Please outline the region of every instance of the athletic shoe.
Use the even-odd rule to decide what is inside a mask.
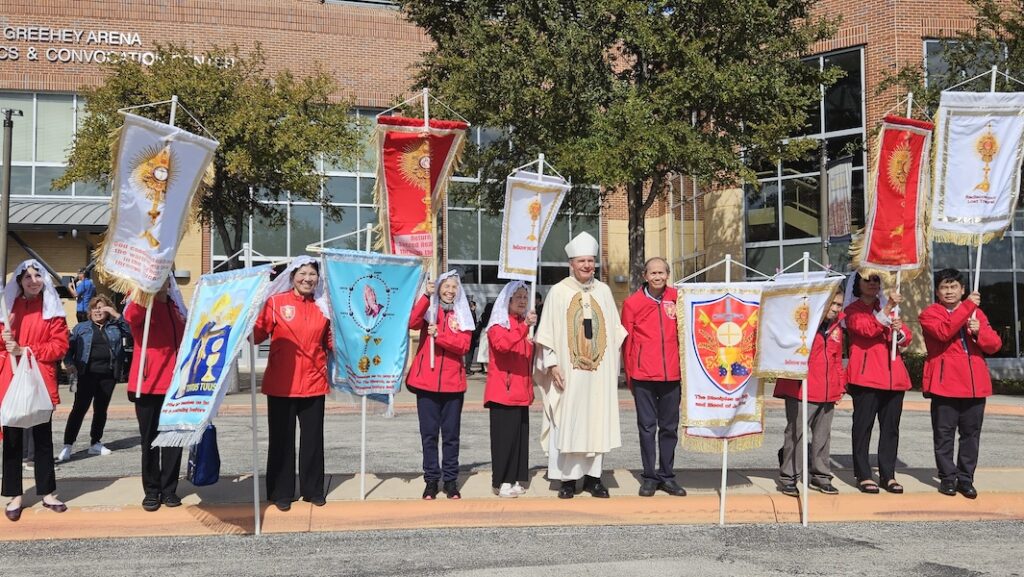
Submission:
[[[512,486],[512,490],[516,495],[521,496],[527,493],[527,489],[525,488],[517,482]]]
[[[56,463],[66,462],[70,460],[72,453],[73,449],[72,445],[64,445],[60,452],[55,460]]]
[[[778,490],[785,495],[793,497],[799,497],[800,494],[797,485],[792,483],[782,484]]]
[[[503,483],[499,488],[495,488],[495,492],[499,497],[504,498],[514,498],[518,497],[518,493],[514,492],[511,483]]]
[[[88,450],[89,455],[97,455],[104,456],[109,455],[113,452],[101,443],[94,443]]]

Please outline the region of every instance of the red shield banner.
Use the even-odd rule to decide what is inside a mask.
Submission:
[[[876,168],[869,182],[867,220],[862,247],[857,251],[860,257],[858,267],[862,269],[889,271],[918,269],[922,266],[926,248],[923,230],[923,218],[930,183],[928,177],[928,164],[933,123],[889,116],[884,119],[877,141]]]
[[[748,303],[729,294],[717,299],[693,304],[692,313],[688,318],[692,324],[689,331],[692,339],[694,350],[698,351],[703,372],[722,391],[730,395],[744,386],[749,379],[756,354],[756,340],[759,306],[755,303]]]
[[[431,119],[426,127],[422,119],[388,116],[377,118],[378,154],[378,174],[375,198],[379,214],[386,217],[381,219],[386,252],[393,254],[432,257],[434,244],[434,215],[440,207],[464,144],[467,124],[463,122]]]

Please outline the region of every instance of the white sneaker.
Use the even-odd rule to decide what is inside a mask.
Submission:
[[[507,483],[503,483],[499,488],[497,492],[497,495],[502,498],[514,498],[518,497],[518,494],[514,492],[511,484]]]
[[[104,456],[109,455],[113,452],[101,443],[98,443],[91,445],[87,452],[91,455],[100,455]]]
[[[72,445],[63,445],[63,447],[55,460],[56,463],[66,462],[70,460],[72,453]]]
[[[526,494],[527,490],[517,482],[511,487],[511,491],[517,496],[520,496]]]

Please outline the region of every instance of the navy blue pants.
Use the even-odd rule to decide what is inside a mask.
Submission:
[[[950,398],[935,395],[931,400],[931,416],[935,457],[940,481],[967,482],[973,483],[974,475],[978,460],[981,432],[986,402],[986,398]],[[954,440],[959,430],[959,448],[956,461],[954,463]]]
[[[681,389],[679,381],[646,381],[632,380],[633,393],[635,401],[643,470],[642,479],[660,482],[674,479],[674,454],[678,439],[678,429],[680,417],[680,401]],[[655,448],[657,444],[659,459],[655,459]]]
[[[459,441],[462,409],[464,400],[464,393],[441,393],[416,390],[419,424],[422,443],[424,480],[428,482],[441,480],[446,482],[457,480],[459,468]],[[439,435],[442,442],[442,462],[438,463],[438,445]]]

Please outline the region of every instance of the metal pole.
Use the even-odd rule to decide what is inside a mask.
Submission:
[[[3,143],[2,158],[3,162],[2,173],[2,182],[0,182],[0,240],[0,284],[5,284],[7,280],[7,254],[11,174],[13,126],[12,116],[23,116],[23,111],[12,109],[3,109]],[[5,327],[9,325],[8,318],[8,310],[6,304],[0,302]]]
[[[361,440],[360,463],[360,499],[365,501],[366,495],[366,432],[367,410],[367,400],[366,395],[361,395]]]
[[[251,410],[252,452],[253,487],[254,527],[255,535],[261,535],[261,517],[259,505],[260,501],[260,484],[258,454],[258,430],[257,407],[256,378],[256,359],[257,351],[254,336],[251,332],[249,338],[249,359]],[[251,268],[253,264],[253,255],[250,243],[246,242],[242,245],[246,268]]]
[[[723,438],[722,466],[720,492],[720,515],[719,524],[724,527],[725,521],[725,511],[727,492],[727,478],[728,464],[729,442],[729,438]],[[730,253],[725,256],[725,283],[731,282],[731,276],[732,258]]]
[[[809,444],[808,429],[808,381],[806,376],[801,382],[801,401],[803,446],[802,457],[802,488],[801,497],[802,503],[801,514],[803,527],[807,527],[809,518],[808,510],[809,500],[808,449]],[[805,282],[808,279],[809,273],[809,252],[803,252],[803,278]],[[807,302],[806,296],[803,302]]]
[[[820,155],[819,204],[819,233],[821,237],[821,262],[825,267],[829,267],[829,258],[828,249],[829,245],[828,230],[828,197],[827,165],[828,159],[826,141],[822,140],[821,144]]]
[[[536,292],[536,285],[538,281],[537,272],[537,267],[535,264],[534,273],[534,278],[530,284],[529,311],[535,312]],[[538,153],[538,181],[543,182],[545,157],[544,153]],[[540,241],[541,235],[538,234],[536,255],[538,265],[540,261],[540,252],[541,248]],[[532,339],[534,335],[535,327],[531,325],[528,330],[528,336]],[[538,191],[537,196],[537,201],[540,202],[540,194]]]
[[[434,282],[438,275],[438,255],[436,217],[438,208],[431,203],[430,208],[433,214],[426,215],[432,224],[431,229],[431,233],[433,249],[431,260],[431,274],[427,282]],[[429,139],[429,89],[424,87],[422,91],[423,107],[423,129],[427,134]],[[428,336],[430,351],[430,367],[432,371],[435,367],[435,357],[436,351],[435,338],[432,336]],[[431,297],[431,305],[429,309],[430,322],[427,324],[432,324],[436,323],[436,309],[433,305],[434,299]],[[428,189],[427,194],[432,196],[432,191]]]

